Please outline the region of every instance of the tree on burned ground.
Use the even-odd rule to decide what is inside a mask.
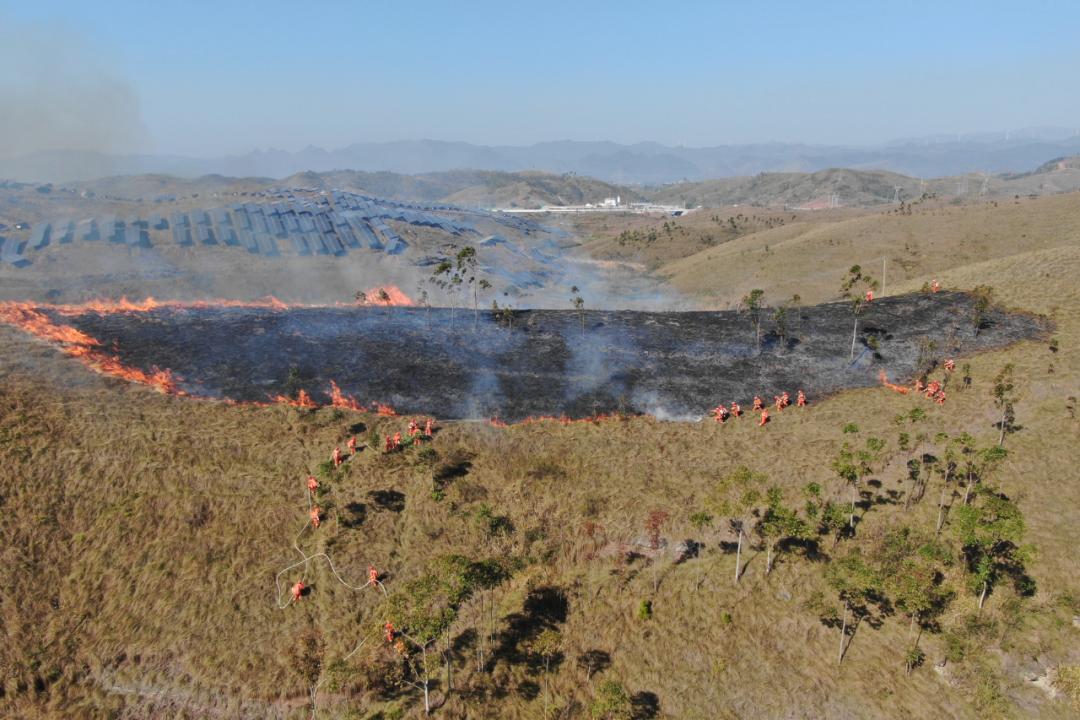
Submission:
[[[852,340],[849,360],[854,360],[854,352],[857,336],[858,319],[868,300],[868,294],[877,288],[877,282],[871,278],[869,274],[864,274],[860,265],[853,265],[843,279],[841,285],[841,297],[848,301],[854,320]]]
[[[973,302],[970,317],[973,333],[976,338],[987,322],[987,316],[992,308],[994,300],[994,292],[992,287],[985,285],[979,285],[972,290]]]
[[[451,307],[451,327],[454,327],[456,319],[456,301],[457,295],[463,282],[461,275],[450,260],[443,260],[435,266],[430,281],[445,292],[450,301]]]
[[[571,287],[571,306],[578,312],[581,325],[581,329],[582,337],[584,337],[585,327],[585,302],[577,285]]]
[[[480,276],[479,254],[474,246],[468,246],[457,250],[452,258],[443,260],[434,267],[431,281],[446,292],[451,300],[451,317],[453,326],[455,316],[456,296],[462,287],[469,287],[472,292],[474,311],[474,332],[478,327],[480,293],[489,290],[492,286],[488,280]]]
[[[741,299],[741,306],[749,316],[754,331],[755,341],[755,348],[760,350],[761,342],[761,317],[764,307],[763,301],[765,293],[763,289],[753,289]]]

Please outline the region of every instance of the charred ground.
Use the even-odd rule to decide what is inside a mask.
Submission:
[[[716,403],[803,389],[815,398],[847,388],[876,385],[882,370],[893,380],[909,378],[940,354],[961,355],[1040,335],[1045,326],[1031,316],[993,311],[975,332],[971,297],[963,293],[920,293],[877,300],[861,313],[854,361],[849,361],[853,317],[847,303],[832,303],[789,310],[784,328],[763,317],[759,334],[750,315],[733,312],[613,312],[534,310],[504,315],[420,308],[162,309],[144,313],[83,314],[67,321],[115,350],[125,364],[143,369],[166,366],[178,376],[180,388],[193,394],[257,402],[305,390],[317,401],[328,401],[331,380],[362,403],[388,403],[402,413],[431,413],[443,418],[501,418],[511,421],[544,414],[582,417],[614,412],[676,418],[699,417]]]

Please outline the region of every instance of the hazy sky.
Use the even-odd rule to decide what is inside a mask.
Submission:
[[[779,141],[866,144],[902,137],[1047,125],[1080,126],[1080,2],[1060,2],[891,2],[583,2],[300,2],[0,1],[0,135],[0,155],[58,145],[208,155],[270,147],[294,150],[310,144],[334,148],[358,141],[429,138],[489,144],[520,144],[559,139],[641,141],[694,145]]]

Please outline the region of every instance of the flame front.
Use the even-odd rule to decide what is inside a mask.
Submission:
[[[56,322],[38,308],[26,303],[0,303],[0,320],[19,328],[41,339],[57,343],[61,351],[99,373],[152,387],[163,393],[182,395],[187,394],[179,389],[171,371],[154,367],[148,372],[124,365],[118,357],[101,350],[101,342],[73,327]]]
[[[364,294],[367,304],[386,306],[414,306],[415,302],[403,291],[395,285],[387,285],[383,286],[378,286],[367,290]]]
[[[898,393],[907,395],[909,392],[909,388],[889,382],[886,374],[883,369],[879,374],[879,380],[883,386],[893,390]]]

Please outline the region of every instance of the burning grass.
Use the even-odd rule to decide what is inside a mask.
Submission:
[[[513,324],[484,312],[476,315],[446,309],[285,307],[275,301],[251,303],[125,303],[56,308],[7,304],[0,318],[51,342],[98,371],[155,387],[164,392],[253,403],[278,402],[309,409],[326,403],[339,409],[430,414],[457,419],[495,418],[509,423],[529,418],[580,419],[616,414],[652,414],[665,418],[699,418],[718,402],[735,400],[747,405],[752,397],[802,389],[815,399],[845,388],[873,386],[881,372],[904,379],[925,371],[929,354],[963,354],[995,347],[1042,332],[1041,324],[1029,316],[994,312],[977,334],[970,325],[971,301],[964,293],[913,294],[875,301],[860,318],[860,353],[849,363],[850,314],[843,304],[804,307],[785,327],[764,326],[759,334],[746,316],[731,312],[650,313],[630,312],[517,311]]]

